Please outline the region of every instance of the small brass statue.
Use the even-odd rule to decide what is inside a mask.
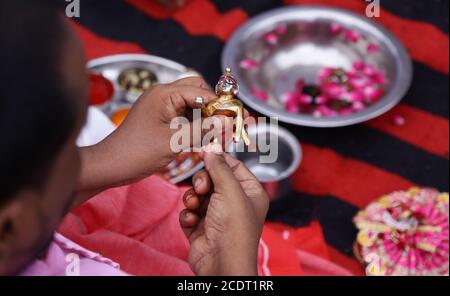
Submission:
[[[225,74],[221,76],[216,86],[215,91],[218,97],[218,98],[211,102],[205,107],[202,110],[203,115],[207,117],[215,115],[222,115],[230,117],[236,117],[236,127],[234,133],[234,142],[239,142],[242,138],[246,146],[250,145],[250,140],[244,125],[244,108],[242,102],[236,98],[239,92],[239,87],[235,79],[231,73],[231,69],[227,68]]]

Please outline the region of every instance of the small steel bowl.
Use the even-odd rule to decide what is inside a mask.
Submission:
[[[270,11],[253,18],[241,27],[227,43],[222,56],[222,68],[231,67],[240,86],[240,97],[248,106],[268,116],[277,117],[282,121],[302,126],[321,127],[334,127],[350,125],[369,120],[386,112],[398,103],[408,90],[412,79],[412,63],[407,52],[401,43],[386,29],[366,17],[342,10],[316,6],[291,6]],[[356,59],[376,66],[386,74],[387,83],[384,96],[377,102],[363,110],[347,115],[341,115],[334,117],[315,117],[308,114],[286,112],[281,100],[282,95],[294,90],[297,79],[302,78],[308,83],[314,83],[319,70],[325,67],[341,68],[348,71]],[[359,33],[365,42],[372,42],[378,45],[378,52],[369,54],[367,48],[359,43],[343,42],[341,38],[331,38],[330,24],[336,24]],[[284,26],[285,31],[275,44],[269,46],[260,41],[269,33]],[[242,69],[239,64],[248,57],[257,60],[258,64],[256,69]],[[253,89],[259,89],[268,93],[269,101],[263,102],[252,94]]]
[[[278,138],[278,156],[275,162],[271,163],[262,163],[260,156],[270,154],[271,150],[263,154],[258,148],[255,152],[248,151],[244,146],[243,141],[229,146],[227,151],[232,155],[243,162],[258,179],[262,183],[278,182],[286,179],[295,172],[301,162],[302,154],[302,150],[299,142],[295,136],[287,130],[279,126],[275,127],[267,124],[259,124],[248,127],[248,133],[251,140],[251,145],[257,145],[259,137],[266,136],[262,140],[268,141],[271,135]]]

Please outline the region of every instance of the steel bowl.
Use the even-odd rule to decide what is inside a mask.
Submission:
[[[131,68],[141,68],[146,69],[154,73],[157,79],[157,83],[170,83],[176,80],[190,76],[198,75],[196,72],[176,62],[163,58],[155,56],[140,54],[121,54],[103,57],[89,61],[86,67],[91,71],[100,74],[113,83],[115,92],[111,100],[99,107],[109,118],[116,112],[121,109],[131,108],[132,104],[124,89],[119,85],[118,80],[120,73],[125,70]],[[194,156],[187,156],[180,161],[175,160],[167,166],[168,172],[161,173],[163,178],[167,179],[172,183],[178,183],[189,178],[196,172],[204,167],[204,163]]]
[[[295,172],[301,163],[302,155],[302,150],[299,142],[295,136],[287,130],[278,125],[262,124],[259,124],[248,127],[248,132],[252,145],[256,148],[249,152],[249,147],[245,147],[242,141],[238,143],[230,145],[227,150],[230,154],[241,160],[258,179],[261,183],[267,183],[278,182],[286,179]],[[275,150],[277,148],[276,157],[273,162],[269,162],[265,163],[261,160],[261,156],[266,156],[274,151],[269,150],[264,152],[257,148],[259,141],[269,143],[270,139],[277,138]],[[263,137],[260,141],[259,137]]]
[[[321,127],[334,127],[350,125],[369,120],[386,112],[398,103],[406,93],[412,81],[412,62],[403,45],[385,28],[365,17],[343,10],[317,6],[292,6],[269,11],[253,18],[246,23],[234,34],[226,45],[222,57],[222,68],[231,67],[240,85],[240,97],[247,105],[266,116],[277,117],[281,121],[302,126]],[[313,82],[319,70],[325,67],[341,68],[347,71],[356,60],[361,60],[374,65],[385,73],[388,83],[383,97],[376,103],[361,111],[343,116],[317,118],[309,114],[291,113],[284,110],[281,99],[282,95],[293,89],[297,80],[301,78],[308,82]],[[368,55],[367,48],[358,43],[344,42],[339,38],[331,38],[329,27],[334,23],[357,32],[363,36],[365,41],[377,43],[378,51]],[[269,46],[260,41],[264,35],[282,26],[287,30],[276,43]],[[244,69],[240,67],[241,61],[250,57],[258,61],[257,69]],[[264,90],[268,95],[268,101],[264,102],[254,96],[251,91],[255,88]]]

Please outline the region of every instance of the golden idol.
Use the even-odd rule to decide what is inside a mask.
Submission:
[[[236,126],[233,139],[237,144],[242,138],[247,146],[250,144],[250,140],[244,125],[244,108],[242,102],[236,98],[239,92],[239,87],[236,80],[231,73],[231,69],[227,67],[225,74],[221,76],[215,88],[218,98],[210,102],[207,106],[202,109],[202,114],[207,117],[215,115],[223,115],[229,117],[236,117]]]

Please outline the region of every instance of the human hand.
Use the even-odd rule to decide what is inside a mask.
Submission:
[[[176,157],[180,151],[172,151],[170,144],[172,136],[178,131],[170,128],[170,124],[173,119],[179,117],[188,117],[194,108],[199,108],[195,104],[195,97],[202,96],[205,104],[216,98],[215,94],[201,77],[192,77],[182,79],[170,84],[157,85],[142,95],[133,106],[126,118],[115,131],[99,144],[83,149],[83,162],[85,166],[80,183],[83,190],[92,190],[126,184],[147,177],[165,166]],[[187,125],[188,130],[192,131],[194,122],[188,120]],[[202,144],[195,143],[193,138],[189,138],[189,146]]]
[[[257,275],[257,253],[259,241],[269,204],[268,196],[256,178],[241,162],[227,154],[221,153],[208,152],[203,155],[206,169],[196,174],[193,179],[194,187],[185,193],[183,201],[186,208],[180,214],[180,223],[190,243],[189,264],[196,275]],[[220,151],[220,146],[212,149],[214,151]]]

